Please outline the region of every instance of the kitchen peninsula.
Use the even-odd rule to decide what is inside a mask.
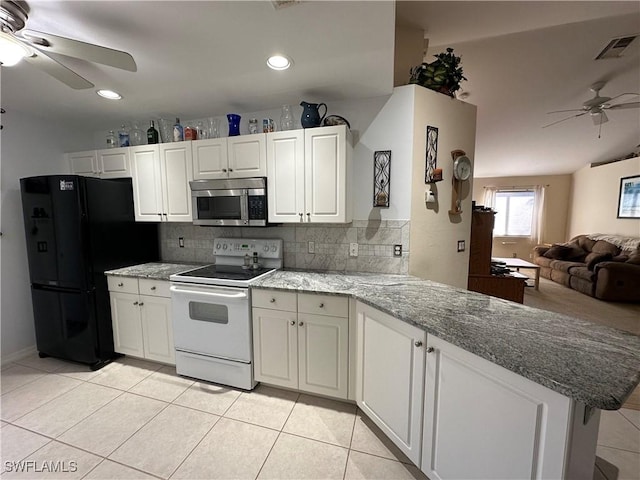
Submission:
[[[277,271],[252,285],[252,290],[272,293],[275,306],[280,293],[290,293],[300,296],[318,295],[318,307],[324,308],[326,295],[349,297],[349,397],[381,428],[402,451],[431,478],[585,478],[593,472],[600,409],[617,410],[640,381],[640,337],[559,314],[544,311],[411,276],[363,274],[319,273],[304,271]]]

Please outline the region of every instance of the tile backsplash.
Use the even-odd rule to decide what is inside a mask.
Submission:
[[[160,243],[162,260],[170,262],[213,262],[213,241],[217,237],[266,238],[282,238],[284,246],[284,268],[299,269],[372,272],[384,273],[407,274],[409,257],[409,234],[410,222],[406,220],[355,220],[351,223],[343,225],[329,224],[314,224],[286,225],[262,228],[226,227],[206,227],[196,226],[190,223],[160,223]],[[358,243],[358,257],[349,257],[349,243]],[[394,257],[394,245],[402,245],[402,256]],[[315,253],[309,253],[309,242],[313,242]],[[184,247],[179,246],[179,237],[184,238]]]

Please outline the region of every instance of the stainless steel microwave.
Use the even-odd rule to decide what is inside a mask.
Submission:
[[[192,204],[193,223],[197,225],[216,226],[267,226],[267,208],[266,177],[254,177],[249,178],[209,180],[200,180],[190,181]]]

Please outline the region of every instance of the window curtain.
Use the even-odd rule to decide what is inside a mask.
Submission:
[[[537,185],[533,187],[534,194],[534,206],[532,218],[531,241],[536,244],[541,244],[543,240],[545,212],[545,186],[541,185]]]
[[[485,187],[484,188],[484,194],[483,203],[485,207],[494,208],[495,204],[495,197],[498,190],[498,188],[496,187],[487,186]]]

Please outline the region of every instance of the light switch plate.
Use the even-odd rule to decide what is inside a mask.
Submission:
[[[349,250],[349,255],[352,257],[357,257],[358,255],[359,247],[358,243],[350,243]]]
[[[457,243],[457,251],[460,252],[464,252],[466,247],[465,244],[465,240],[458,240]]]
[[[309,241],[308,244],[308,253],[311,254],[315,254],[315,242],[311,241]]]

